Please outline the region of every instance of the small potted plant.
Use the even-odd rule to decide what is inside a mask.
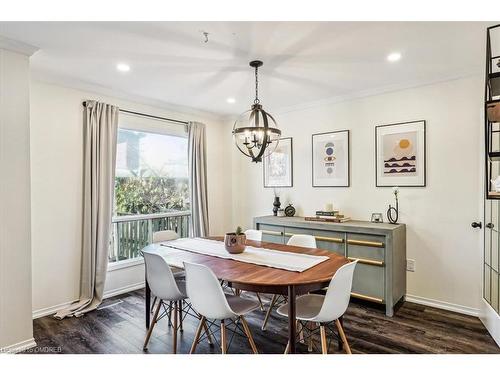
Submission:
[[[235,232],[227,233],[226,232],[224,241],[225,245],[225,248],[228,253],[234,254],[238,254],[244,252],[246,243],[246,235],[238,225]]]

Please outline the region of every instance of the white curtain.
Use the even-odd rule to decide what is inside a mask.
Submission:
[[[80,291],[79,301],[68,308],[56,313],[55,317],[60,319],[70,316],[79,316],[96,308],[102,301],[105,281],[107,270],[111,231],[112,208],[114,189],[117,132],[119,111],[118,107],[94,101],[87,101],[84,111],[84,151],[83,202],[82,253]]]
[[[190,192],[191,216],[190,235],[196,237],[209,236],[208,206],[207,191],[206,143],[205,125],[197,122],[189,122],[188,145],[188,158],[189,170]]]

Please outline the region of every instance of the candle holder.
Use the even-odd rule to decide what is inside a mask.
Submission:
[[[393,188],[393,193],[395,197],[395,207],[389,204],[389,207],[387,211],[387,217],[389,222],[393,224],[397,224],[398,219],[399,215],[398,198],[399,190],[398,186]]]

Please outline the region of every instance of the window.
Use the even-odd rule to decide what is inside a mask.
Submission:
[[[188,236],[189,199],[187,135],[185,127],[149,118],[121,114],[117,143],[115,190],[113,225],[113,244],[110,248],[109,262],[118,262],[138,258],[140,250],[152,241],[153,232],[167,229],[174,230],[182,236]]]

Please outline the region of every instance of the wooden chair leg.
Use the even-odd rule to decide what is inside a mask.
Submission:
[[[157,321],[157,319],[160,309],[162,305],[162,301],[160,300],[158,303],[158,305],[154,313],[152,321],[146,336],[145,341],[143,346],[143,350],[147,350],[147,346],[149,341],[154,327]]]
[[[337,328],[340,336],[342,340],[345,351],[348,354],[352,354],[351,350],[349,345],[344,331],[343,328],[338,319],[335,322]]]
[[[214,344],[214,340],[213,342],[212,336],[209,330],[205,318],[205,321],[203,323],[203,329],[204,329],[207,336],[207,339],[209,343],[209,345],[213,346]]]
[[[249,327],[244,317],[242,316],[241,315],[240,319],[242,323],[243,327],[244,330],[249,342],[251,348],[254,354],[258,354],[258,351],[254,341]]]
[[[289,353],[289,349],[290,343],[288,340],[286,347],[285,348],[284,354],[288,354]]]
[[[197,328],[193,343],[192,344],[190,351],[190,354],[194,354],[195,351],[200,337],[202,328],[204,327],[206,323],[205,322],[206,318],[204,317],[202,317]]]
[[[261,311],[265,311],[261,298],[259,293],[256,293],[257,298],[260,306],[260,309]]]
[[[265,331],[266,329],[267,323],[271,313],[272,309],[274,306],[278,297],[279,296],[275,294],[273,296],[267,311],[261,329]]]
[[[226,349],[227,351],[226,344],[226,329],[225,325],[224,320],[221,320],[220,332],[221,338],[221,348],[222,354],[226,354]]]
[[[312,332],[314,328],[314,324],[313,322],[309,322],[307,323],[310,331],[308,341],[308,352],[312,352],[313,350],[313,339]]]
[[[173,327],[173,353],[176,354],[177,350],[177,340],[178,320],[178,301],[175,301],[174,303],[173,318],[174,316]]]
[[[322,350],[322,354],[328,354],[328,350],[326,336],[326,332],[325,327],[322,323],[320,326],[321,344]]]

